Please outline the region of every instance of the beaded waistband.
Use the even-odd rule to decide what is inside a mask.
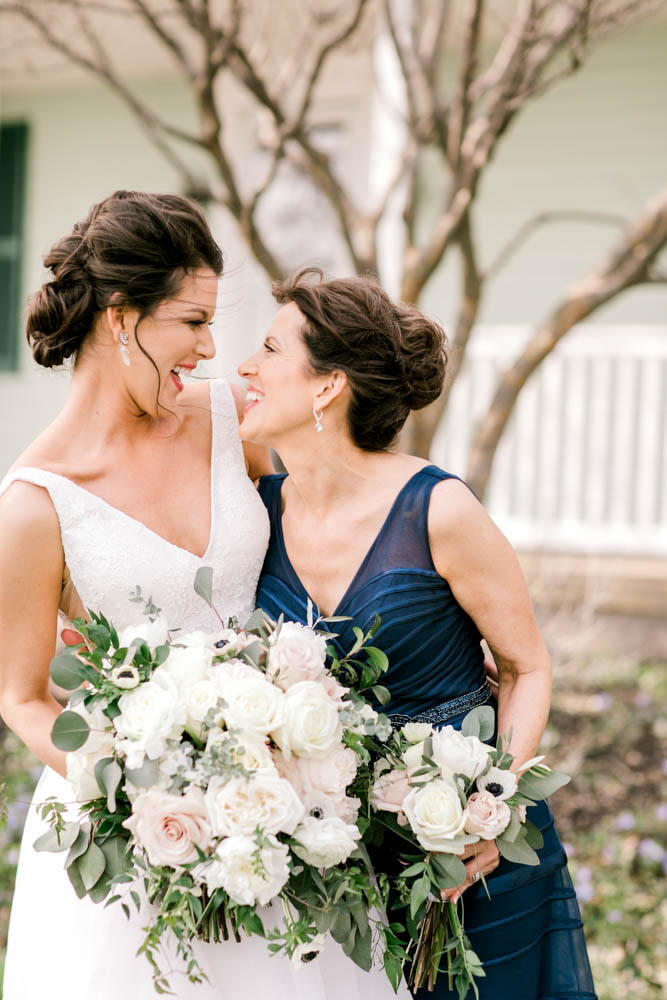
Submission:
[[[429,723],[435,725],[440,725],[455,717],[466,713],[474,708],[487,703],[491,700],[492,694],[488,682],[485,681],[483,685],[474,691],[449,701],[444,702],[424,712],[413,716],[399,713],[388,715],[393,727],[398,728],[409,723]]]

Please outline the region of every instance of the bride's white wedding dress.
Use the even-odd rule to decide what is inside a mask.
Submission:
[[[214,567],[214,602],[224,619],[234,614],[242,624],[251,612],[269,533],[267,511],[246,474],[234,400],[226,381],[212,381],[211,527],[208,548],[201,558],[165,540],[149,528],[63,476],[34,468],[17,468],[0,483],[0,494],[18,479],[46,488],[58,515],[66,561],[74,587],[85,607],[103,611],[119,628],[140,619],[144,605],[129,601],[129,594],[138,584],[171,621],[187,630],[215,630],[218,619],[192,588],[196,570],[205,564]],[[133,912],[129,922],[118,905],[108,907],[77,898],[63,868],[64,854],[36,853],[31,845],[45,828],[33,805],[29,811],[24,831],[11,916],[4,984],[4,1000],[152,1000],[155,996],[148,961],[135,953],[143,940],[141,917]],[[319,959],[297,971],[283,955],[271,957],[263,939],[256,937],[216,944],[197,944],[197,955],[210,984],[191,985],[174,959],[170,983],[177,1000],[255,1000],[259,995],[281,1000],[385,1000],[394,995],[382,970],[366,973],[357,968],[331,939]],[[51,796],[71,802],[71,787],[57,773],[46,767],[32,801],[37,804]],[[173,475],[187,475],[187,469],[176,469]]]

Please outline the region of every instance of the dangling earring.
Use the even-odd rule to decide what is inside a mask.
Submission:
[[[321,432],[323,429],[323,425],[322,420],[323,412],[322,410],[318,411],[316,409],[313,405],[313,413],[315,420],[315,426],[316,432]]]
[[[124,332],[120,334],[120,350],[122,361],[125,366],[129,366],[131,362],[130,352],[127,345],[129,340],[129,335]]]

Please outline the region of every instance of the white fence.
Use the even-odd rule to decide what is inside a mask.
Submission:
[[[588,324],[571,331],[525,386],[499,448],[486,501],[488,509],[516,547],[600,553],[667,555],[667,326],[608,326]],[[474,426],[488,406],[498,375],[519,351],[528,331],[518,327],[487,326],[476,329],[464,367],[455,386],[448,411],[433,445],[432,459],[450,471],[465,475],[466,458]]]

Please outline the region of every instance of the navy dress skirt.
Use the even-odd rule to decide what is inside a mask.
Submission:
[[[470,617],[457,602],[447,582],[438,575],[431,558],[427,526],[430,495],[435,484],[453,477],[433,465],[420,469],[400,491],[382,527],[334,614],[350,616],[351,621],[336,624],[341,650],[353,645],[352,626],[368,627],[377,612],[383,621],[374,641],[389,656],[390,668],[383,681],[392,693],[388,711],[396,723],[418,721],[459,726],[470,708],[493,702],[485,675],[480,633]],[[529,817],[542,831],[544,838],[539,867],[520,865],[501,859],[499,867],[486,879],[491,897],[489,901],[480,882],[464,893],[465,925],[472,944],[483,963],[487,977],[477,980],[481,1000],[596,1000],[579,909],[563,851],[548,804],[540,803],[529,809]],[[286,619],[306,623],[309,597],[287,556],[281,525],[281,490],[284,474],[264,477],[258,487],[271,519],[271,539],[259,584],[257,602],[273,619],[284,613]],[[457,996],[448,989],[446,975],[440,975],[432,994],[423,989],[415,995],[443,1000]]]

